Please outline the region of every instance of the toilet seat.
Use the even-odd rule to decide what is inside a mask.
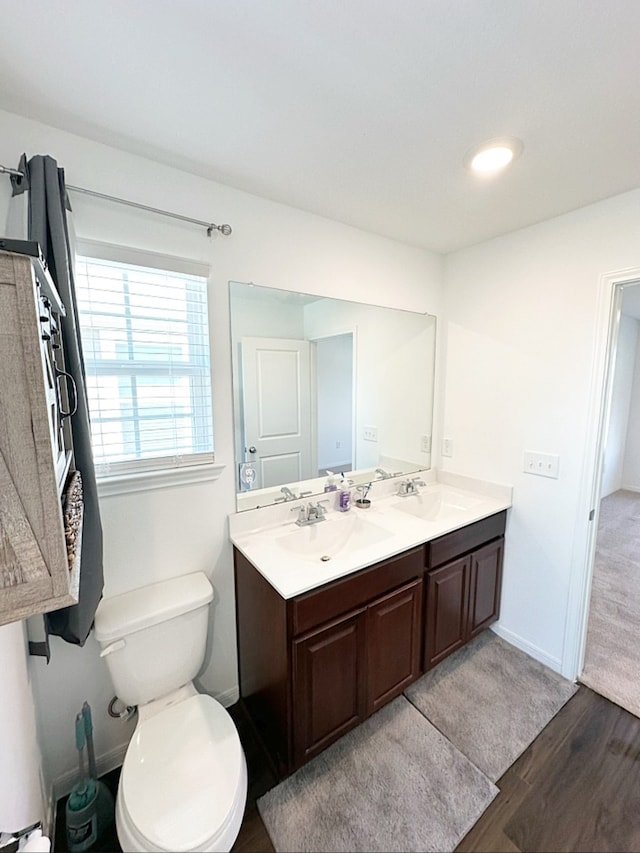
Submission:
[[[118,792],[116,814],[118,832],[123,850],[166,851],[201,851],[230,850],[237,836],[243,818],[247,786],[246,763],[236,728],[227,711],[211,696],[196,694],[138,723],[124,760]]]

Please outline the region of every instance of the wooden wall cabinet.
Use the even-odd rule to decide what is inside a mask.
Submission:
[[[74,403],[73,382],[64,369],[60,317],[64,309],[51,279],[40,260],[36,244],[24,242],[24,246],[32,255],[0,250],[0,480],[0,625],[76,603],[78,596],[82,523],[81,479],[75,470],[69,418]],[[0,240],[0,249],[11,242]]]

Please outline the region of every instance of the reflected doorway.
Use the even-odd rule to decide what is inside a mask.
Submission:
[[[640,630],[640,283],[631,283],[621,288],[615,334],[611,335],[607,399],[604,407],[600,486],[597,504],[597,524],[583,664],[579,681],[634,714],[640,717],[640,652],[637,641]]]
[[[350,471],[353,467],[354,427],[354,337],[352,332],[323,337],[313,340],[313,353],[312,364],[315,368],[316,419],[315,424],[317,469],[314,476],[323,476],[329,471],[336,473]]]

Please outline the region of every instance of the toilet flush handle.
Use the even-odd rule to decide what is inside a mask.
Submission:
[[[116,651],[125,647],[126,643],[125,639],[120,639],[113,642],[106,646],[100,653],[101,658],[106,656]]]

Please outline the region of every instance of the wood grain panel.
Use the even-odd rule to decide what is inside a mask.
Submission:
[[[372,713],[398,695],[420,674],[422,589],[423,580],[414,580],[400,589],[388,594],[367,608],[367,713]]]
[[[468,639],[470,640],[498,619],[500,610],[504,539],[500,538],[472,553],[469,596]]]
[[[41,342],[42,330],[36,280],[29,257],[0,251],[0,390],[2,397],[0,416],[0,624],[6,623],[76,603],[79,585],[80,560],[69,563],[61,503],[61,488],[54,458],[55,437],[52,433],[50,407],[56,403],[55,390],[47,372]],[[72,465],[72,452],[68,448],[68,461]]]
[[[434,666],[465,643],[467,634],[468,604],[470,557],[462,557],[426,574],[426,599],[424,665],[425,671]]]
[[[427,543],[427,566],[433,568],[467,553],[504,534],[506,525],[506,510],[461,528]]]
[[[240,694],[259,733],[281,772],[289,767],[291,759],[290,731],[291,713],[289,697],[289,662],[286,607],[286,602],[245,557],[234,547],[236,608],[237,616],[236,622],[238,653]]]
[[[298,634],[363,604],[413,579],[421,577],[424,571],[424,547],[420,546],[411,550],[335,581],[292,599],[292,625],[294,634]]]
[[[296,767],[321,751],[364,719],[366,712],[366,699],[365,610],[361,609],[297,639],[293,643],[293,701],[295,709],[294,734],[294,762]]]

